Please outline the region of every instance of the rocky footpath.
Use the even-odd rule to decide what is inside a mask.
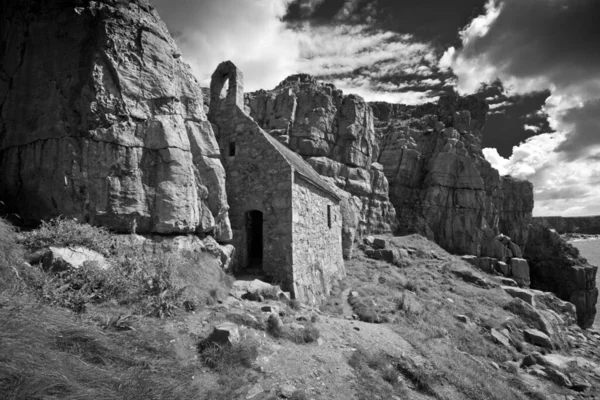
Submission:
[[[366,233],[393,231],[396,221],[395,211],[388,197],[388,183],[380,165],[374,162],[375,138],[372,109],[360,96],[346,95],[332,84],[321,83],[307,74],[289,76],[274,89],[269,91],[262,90],[245,95],[246,111],[261,127],[308,161],[315,170],[337,187],[342,200],[344,253],[346,257],[351,256],[351,247],[356,235],[361,236]]]
[[[145,0],[122,2],[107,0],[88,2],[65,0],[57,2],[6,0],[0,7],[0,198],[24,220],[37,220],[59,215],[70,216],[117,231],[166,234],[203,232],[217,228],[216,236],[223,240],[231,239],[225,190],[225,174],[213,132],[205,114],[201,89],[154,8]]]
[[[503,177],[485,159],[481,150],[482,134],[488,107],[485,102],[470,96],[465,98],[455,97],[444,97],[436,104],[426,104],[418,106],[393,105],[385,103],[371,103],[375,117],[376,145],[374,157],[382,166],[390,187],[390,200],[395,205],[400,232],[418,232],[432,239],[451,252],[481,256],[495,256],[487,250],[499,245],[492,243],[500,233],[507,235],[519,246],[523,246],[527,239],[527,226],[530,222],[533,205],[533,191],[531,183],[518,180],[509,176]]]
[[[600,216],[574,217],[567,217],[553,216],[551,217],[535,217],[534,221],[539,224],[548,228],[554,229],[561,234],[579,234],[596,235],[600,234]]]

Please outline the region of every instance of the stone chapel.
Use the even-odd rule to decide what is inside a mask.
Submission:
[[[220,64],[212,75],[210,90],[209,120],[213,124],[226,172],[226,186],[233,237],[232,242],[236,249],[233,269],[235,273],[267,276],[272,282],[281,284],[283,290],[290,291],[294,299],[311,304],[318,304],[329,294],[333,283],[345,276],[342,248],[342,220],[340,208],[340,198],[334,189],[301,157],[262,129],[244,110],[243,74],[230,60]]]

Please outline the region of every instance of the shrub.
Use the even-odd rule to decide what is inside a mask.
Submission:
[[[26,298],[10,298],[1,301],[11,307],[0,307],[0,318],[3,322],[0,334],[0,399],[127,399],[136,400],[157,399],[182,399],[199,398],[199,390],[189,378],[190,372],[168,345],[172,337],[168,335],[160,335],[154,324],[149,324],[144,329],[122,333],[100,330],[84,318],[74,318],[64,310],[41,305]]]
[[[20,243],[30,248],[37,249],[49,246],[82,246],[98,252],[106,256],[110,254],[111,249],[115,247],[108,230],[102,227],[96,227],[86,224],[81,224],[76,219],[56,218],[46,222],[44,221],[38,229],[25,233]]]
[[[238,367],[251,368],[254,361],[258,356],[258,342],[252,338],[244,337],[239,342],[231,344],[221,344],[213,342],[210,343],[200,342],[198,346],[201,360],[205,365],[221,373],[225,373]]]

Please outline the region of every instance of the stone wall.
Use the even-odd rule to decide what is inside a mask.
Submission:
[[[227,191],[230,207],[229,212],[236,250],[234,270],[239,270],[248,264],[246,221],[248,211],[257,210],[263,212],[263,272],[275,281],[283,284],[284,290],[291,290],[292,280],[292,187],[293,171],[287,160],[275,149],[256,125],[247,115],[237,111],[231,118],[237,132],[234,136],[223,135],[224,160],[227,176]],[[235,143],[235,156],[228,156],[230,143]]]
[[[343,239],[344,256],[348,258],[352,256],[352,245],[356,238],[365,234],[393,232],[396,221],[395,210],[388,198],[388,181],[382,173],[380,165],[372,165],[373,157],[376,152],[372,110],[360,96],[346,95],[332,84],[319,82],[305,73],[288,77],[272,90],[262,90],[245,95],[246,110],[261,127],[308,161],[323,177],[343,191],[342,212],[344,216]]]
[[[319,303],[330,294],[332,284],[345,276],[345,269],[343,261],[341,237],[342,225],[342,219],[339,200],[334,198],[329,194],[309,183],[300,176],[296,174],[292,197],[293,211],[293,252],[294,266],[293,270],[294,284],[294,291],[297,298],[304,302],[315,304]]]
[[[23,219],[33,221],[63,215],[123,232],[154,233],[166,234],[204,232],[220,224],[219,240],[232,239],[226,212],[225,175],[212,129],[204,113],[202,91],[154,8],[145,0],[122,2],[103,0],[92,2],[64,0],[58,2],[8,0],[0,2],[0,110],[0,198]]]

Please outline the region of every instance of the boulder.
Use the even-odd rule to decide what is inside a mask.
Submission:
[[[239,342],[240,338],[239,331],[237,325],[228,322],[224,322],[219,324],[215,326],[210,336],[206,340],[206,342],[211,343],[215,343],[223,345],[226,344],[231,344]]]
[[[0,145],[0,192],[5,203],[25,220],[38,220],[63,215],[121,232],[173,234],[178,233],[211,232],[220,240],[231,240],[225,188],[225,173],[214,134],[205,114],[201,89],[156,10],[144,0],[82,2],[71,0],[57,2],[6,0],[0,6],[0,46],[3,50],[4,77],[0,89],[1,126]]]
[[[477,286],[488,289],[494,286],[485,279],[478,276],[472,272],[467,270],[452,271],[456,276],[462,279],[466,282],[471,283]]]
[[[521,286],[529,287],[531,282],[530,279],[530,273],[529,266],[526,260],[521,258],[511,258],[510,261],[511,277]]]
[[[375,238],[373,242],[373,247],[377,249],[386,249],[387,242],[386,241],[386,240],[379,238]]]
[[[531,290],[523,289],[517,287],[503,286],[501,288],[509,295],[514,298],[518,298],[535,307],[536,306],[535,299],[535,291]]]
[[[551,340],[549,336],[542,332],[536,329],[527,329],[523,332],[527,341],[531,343],[545,348],[552,349],[553,345]]]
[[[510,343],[510,339],[508,336],[493,328],[492,328],[490,332],[493,339],[500,344],[508,348],[512,348],[512,347]]]
[[[60,271],[70,269],[76,269],[81,268],[84,264],[89,263],[100,269],[106,269],[110,267],[104,256],[92,250],[82,247],[77,246],[69,247],[58,247],[50,246],[44,253],[42,260],[42,264],[45,270]]]

